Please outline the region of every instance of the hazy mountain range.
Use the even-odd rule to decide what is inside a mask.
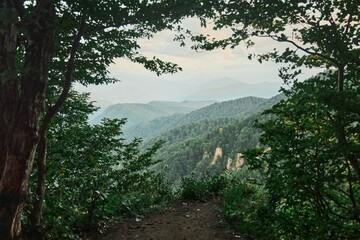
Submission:
[[[138,103],[122,103],[111,105],[106,108],[93,117],[90,121],[92,124],[96,124],[100,122],[104,118],[114,119],[117,118],[121,119],[123,118],[127,118],[127,123],[124,127],[124,129],[127,129],[137,125],[137,124],[145,122],[150,121],[157,118],[168,116],[175,114],[184,114],[205,107],[214,103],[214,101],[187,101],[181,102],[159,101],[153,101],[146,104]]]
[[[205,81],[195,80],[171,81],[165,79],[161,79],[152,82],[141,79],[125,80],[112,86],[101,86],[88,90],[91,91],[92,100],[96,101],[98,106],[102,107],[106,107],[112,104],[128,102],[145,103],[153,100],[181,102],[186,100],[191,101],[206,101],[211,100],[219,102],[249,96],[254,96],[268,98],[278,94],[281,84],[273,82],[251,83],[245,83],[240,79],[224,78]]]
[[[267,98],[273,96],[277,93],[279,89],[279,85],[274,83],[270,83],[266,82],[254,84],[250,84],[233,81],[227,81],[222,84],[218,82],[214,82],[214,84],[206,84],[206,86],[203,86],[198,90],[187,96],[187,99],[192,100],[215,99],[218,101],[225,101],[242,97],[247,96],[255,96]]]
[[[140,137],[146,141],[147,140],[176,127],[190,124],[206,120],[208,121],[214,119],[237,116],[246,116],[250,111],[250,115],[254,110],[254,108],[267,101],[268,100],[264,98],[252,97],[246,97],[244,98],[217,103],[212,104],[187,113],[179,113],[168,116],[153,119],[149,121],[145,121],[128,128],[124,131],[124,135],[126,139],[131,139],[135,137]]]

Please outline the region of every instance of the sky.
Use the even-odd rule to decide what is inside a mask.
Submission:
[[[248,53],[264,53],[271,50],[275,47],[281,49],[289,46],[285,44],[280,44],[268,39],[257,39],[254,48],[248,49],[242,44],[233,49],[202,51],[197,52],[190,49],[190,45],[181,48],[179,43],[172,41],[176,33],[169,31],[164,31],[156,34],[154,38],[139,41],[141,48],[140,53],[151,58],[155,56],[163,60],[178,64],[183,70],[177,73],[158,76],[154,73],[147,70],[140,65],[125,59],[116,59],[109,69],[111,76],[121,80],[118,83],[100,86],[92,86],[84,87],[79,85],[75,86],[77,90],[91,92],[91,99],[98,102],[99,107],[117,103],[145,103],[156,100],[165,101],[208,100],[221,101],[251,95],[256,95],[260,97],[270,97],[276,95],[282,85],[282,81],[278,76],[279,65],[271,62],[260,63],[255,60],[247,60]],[[201,29],[196,19],[189,19],[183,24],[198,33],[209,33],[213,36],[221,38],[227,35],[226,31],[217,32],[207,29]],[[315,73],[308,71],[303,77],[304,79]],[[230,89],[228,98],[224,97]],[[239,95],[236,94],[237,88]]]

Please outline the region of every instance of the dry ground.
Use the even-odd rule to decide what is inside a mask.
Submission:
[[[120,225],[115,226],[106,233],[102,235],[97,235],[92,237],[93,240],[178,240],[219,240],[242,239],[239,235],[228,229],[221,219],[221,215],[219,211],[219,199],[213,199],[206,202],[192,201],[175,203],[167,207],[164,212],[151,214],[140,221],[136,221],[135,219],[127,221]]]

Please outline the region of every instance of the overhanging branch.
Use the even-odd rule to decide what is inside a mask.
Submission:
[[[269,37],[276,41],[281,42],[286,42],[291,44],[302,51],[310,55],[318,56],[330,62],[335,66],[339,66],[341,64],[338,62],[334,59],[330,57],[320,53],[311,51],[303,47],[302,47],[298,44],[291,40],[287,39],[281,39],[281,38],[277,36],[273,36],[269,35],[268,37]]]
[[[46,113],[41,126],[42,131],[46,131],[49,124],[51,120],[60,109],[66,100],[70,91],[73,79],[73,74],[75,67],[75,62],[76,56],[80,42],[81,39],[84,34],[86,22],[86,15],[84,14],[83,13],[82,18],[80,24],[79,29],[73,41],[69,59],[68,63],[67,63],[63,89],[55,104],[53,106],[49,107],[47,112]]]

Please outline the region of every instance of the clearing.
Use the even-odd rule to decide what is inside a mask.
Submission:
[[[218,240],[243,239],[233,231],[228,229],[226,225],[223,221],[219,209],[220,200],[216,198],[205,202],[197,201],[187,201],[174,203],[170,205],[162,212],[150,214],[139,221],[135,219],[129,220],[119,225],[115,226],[106,233],[105,234],[93,236],[91,240],[130,240],[134,239],[143,240]]]

